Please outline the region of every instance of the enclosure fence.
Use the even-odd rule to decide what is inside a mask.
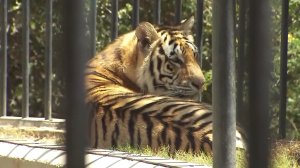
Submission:
[[[270,42],[270,5],[268,1],[254,0],[231,0],[227,1],[213,0],[213,87],[214,131],[214,167],[235,167],[235,150],[234,143],[235,119],[236,113],[242,113],[242,82],[244,78],[245,66],[249,64],[249,107],[246,111],[250,121],[249,138],[249,167],[262,168],[268,166],[269,144],[268,138],[269,104],[269,85],[271,61]],[[97,32],[96,27],[97,5],[96,0],[90,0],[89,26],[90,30],[90,43],[81,43],[84,36],[84,12],[85,0],[79,0],[75,1],[67,0],[64,7],[65,11],[65,45],[66,51],[65,56],[66,86],[66,111],[68,111],[66,128],[67,132],[67,150],[68,154],[67,163],[68,167],[84,167],[84,148],[86,144],[86,139],[77,137],[84,137],[87,123],[87,109],[84,104],[84,89],[83,82],[84,64],[90,55],[95,55],[96,51]],[[30,14],[30,0],[22,0],[22,25],[23,29],[22,48],[22,79],[23,83],[22,102],[22,119],[29,118],[29,70],[30,32],[29,28]],[[286,102],[287,64],[288,0],[282,0],[281,68],[280,79],[280,112],[279,125],[280,138],[285,138]],[[7,59],[10,49],[7,42],[8,38],[7,33],[8,24],[7,19],[8,7],[7,0],[0,0],[1,33],[0,82],[0,117],[7,117]],[[52,120],[52,46],[52,22],[53,0],[46,0],[46,36],[45,73],[44,112],[45,120]],[[196,11],[196,44],[201,52],[202,44],[203,18],[203,6],[204,0],[197,0]],[[111,24],[111,39],[115,39],[118,35],[118,16],[119,0],[111,0],[112,19]],[[139,24],[139,16],[140,0],[132,0],[133,11],[132,16],[132,29]],[[153,10],[153,17],[156,24],[161,24],[161,0],[155,0]],[[178,24],[181,20],[183,0],[175,0],[175,19]],[[235,85],[235,33],[239,42],[237,48],[237,81]],[[249,49],[245,50],[245,40],[248,36],[249,42]],[[236,14],[238,14],[238,32],[235,26]],[[91,45],[91,51],[86,52],[87,45]],[[250,24],[245,24],[248,17]],[[247,56],[248,63],[244,62]]]

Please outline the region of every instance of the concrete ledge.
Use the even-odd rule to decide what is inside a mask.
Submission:
[[[45,164],[49,167],[64,167],[65,163],[66,153],[63,146],[58,146],[54,144],[37,144],[39,143],[17,142],[0,141],[0,158],[1,166],[8,168],[12,167],[17,168],[21,167],[22,168],[28,167],[32,168],[39,167],[46,167],[41,164]],[[110,150],[98,149],[86,149],[86,167],[91,168],[102,168],[106,167],[115,168],[124,168],[128,167],[135,168],[144,167],[142,168],[151,167],[161,168],[166,167],[178,167],[209,168],[208,166],[189,163],[182,161],[175,160],[149,156],[124,152]]]
[[[43,118],[36,118],[30,117],[30,118],[12,117],[9,116],[5,117],[0,117],[0,126],[9,126],[21,128],[24,127],[30,127],[43,128],[49,130],[49,129],[58,130],[64,130],[65,128],[65,120],[63,119],[58,119],[46,120]]]

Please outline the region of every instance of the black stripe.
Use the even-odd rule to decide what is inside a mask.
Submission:
[[[159,148],[162,144],[161,139],[160,138],[162,137],[157,136],[157,143]]]
[[[189,131],[187,135],[187,137],[189,141],[188,141],[190,145],[188,146],[190,147],[192,152],[195,153],[196,149],[195,144],[195,138],[193,134],[193,132]]]
[[[161,132],[161,138],[162,140],[164,145],[166,145],[166,143],[167,139],[166,139],[168,124],[166,123],[161,123],[163,124],[163,128]]]
[[[159,54],[164,55],[165,55],[165,52],[162,46],[160,46],[159,49]]]
[[[176,42],[173,47],[174,52],[175,50],[175,49],[178,45]]]
[[[169,45],[172,45],[175,41],[176,40],[172,39],[169,41]]]
[[[192,123],[195,124],[201,120],[202,120],[211,116],[213,114],[210,112],[208,112],[200,116],[196,119],[194,119],[196,120]]]
[[[118,123],[115,123],[114,131],[112,133],[111,141],[112,147],[117,147],[118,145],[118,141],[120,132],[119,128]]]
[[[163,41],[166,42],[167,38],[167,35],[166,35]]]
[[[157,68],[159,71],[160,73],[161,69],[162,61],[160,57],[157,57]]]
[[[194,114],[200,109],[196,109],[194,110],[183,115],[182,114],[181,120],[185,120],[186,119],[194,116]]]
[[[177,107],[179,105],[177,104],[170,104],[164,107],[159,111],[161,112],[157,114],[156,117],[160,119],[160,118],[164,116],[165,113],[169,112],[170,109],[174,107]]]
[[[153,62],[154,61],[150,60],[150,64],[149,69],[151,76],[154,76],[154,67]]]
[[[203,136],[208,134],[212,134],[213,132],[212,128],[211,130],[207,131],[204,133],[203,132]]]
[[[103,106],[103,109],[105,113],[108,113],[109,117],[109,121],[112,122],[114,118],[113,117],[113,112],[106,107],[108,106]]]
[[[104,96],[103,98],[102,96],[102,100],[104,100],[104,99],[109,97],[109,96],[113,97],[108,99],[110,100],[106,100],[105,102],[102,103],[105,104],[107,106],[111,106],[115,104],[119,101],[125,100],[129,98],[139,97],[143,95],[138,93],[132,93],[131,95],[131,93],[127,95],[128,94],[124,95],[124,93],[120,93],[122,94],[113,94],[109,95],[109,94]]]
[[[188,104],[189,105],[182,104],[182,106],[177,107],[179,108],[174,108],[173,111],[174,112],[183,110],[189,107],[192,107]]]
[[[134,138],[135,128],[134,128],[136,120],[136,115],[134,114],[129,113],[131,114],[130,117],[129,121],[128,122],[128,130],[130,137],[130,145],[133,146],[134,146],[135,143]]]
[[[136,122],[137,116],[137,114],[139,114],[145,110],[145,109],[149,108],[154,105],[158,103],[155,101],[150,103],[149,103],[139,108],[134,109],[129,112],[130,116],[130,118],[128,124],[128,129],[130,136],[130,145],[134,146],[134,135],[135,131],[134,127]]]
[[[202,124],[198,127],[197,128],[193,128],[192,127],[193,131],[198,131],[202,129],[208,125],[212,123],[212,121],[207,121],[209,122],[206,122]]]
[[[95,71],[91,72],[89,72],[85,75],[95,75],[95,76],[103,78],[114,83],[114,84],[118,84],[121,85],[118,81],[110,77],[106,76],[105,75]]]
[[[143,100],[145,98],[151,98],[156,96],[152,95],[151,96],[139,97],[136,98],[138,99],[135,99],[126,103],[126,104],[121,107],[119,107],[115,109],[117,117],[122,119],[123,122],[125,119],[125,113],[128,109],[133,108],[134,104],[138,102]],[[125,100],[126,102],[126,98],[124,98]]]
[[[138,134],[137,137],[138,135],[137,139],[138,143],[138,148],[142,147],[141,146],[141,136],[140,129],[138,129]]]
[[[175,127],[173,127],[173,130],[175,134],[175,149],[178,150],[180,149],[182,143],[181,134],[181,130],[179,128]]]
[[[148,143],[149,148],[150,147],[152,147],[152,135],[153,123],[149,117],[149,113],[144,113],[143,115],[143,119],[145,123],[146,127],[146,131]]]
[[[131,110],[131,113],[143,113],[144,110],[150,108],[151,108],[151,106],[157,105],[157,104],[159,100],[155,100],[155,101],[149,103],[145,105],[138,108],[134,109]]]
[[[102,129],[103,139],[105,142],[106,138],[107,131],[106,120],[106,114],[105,111],[101,120],[102,122]]]
[[[171,75],[159,74],[159,79],[161,82],[163,78],[173,79],[173,76]]]

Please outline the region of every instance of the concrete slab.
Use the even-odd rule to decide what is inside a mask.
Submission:
[[[175,160],[149,156],[111,150],[99,149],[91,150],[93,149],[88,149],[85,157],[86,161],[86,167],[91,168],[97,168],[101,167],[112,168],[136,168],[140,167],[145,168],[151,168],[180,167],[207,168],[211,168],[205,165],[201,165]],[[44,144],[29,143],[25,144],[5,141],[0,141],[0,157],[6,161],[1,163],[1,167],[6,162],[5,167],[9,168],[10,167],[16,164],[22,164],[18,167],[24,167],[24,165],[29,165],[32,167],[36,167],[36,165],[31,165],[35,163],[38,165],[41,163],[51,166],[51,165],[58,166],[64,166],[66,162],[66,153],[62,147],[58,145],[58,148],[48,147]]]

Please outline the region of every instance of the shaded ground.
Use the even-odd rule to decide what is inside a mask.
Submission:
[[[22,128],[8,127],[0,127],[0,140],[12,140],[16,141],[20,140],[21,141],[28,140],[37,142],[42,143],[52,143],[59,144],[59,145],[64,143],[64,134],[63,132],[58,130],[56,131],[44,129],[39,129],[27,127]]]

